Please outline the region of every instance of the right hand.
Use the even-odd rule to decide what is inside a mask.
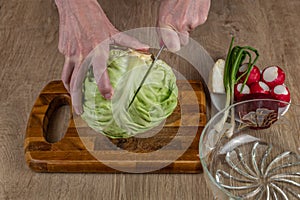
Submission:
[[[59,41],[59,51],[66,56],[62,74],[62,80],[66,88],[70,93],[74,110],[76,114],[82,114],[82,86],[84,79],[86,70],[83,69],[82,62],[93,49],[95,53],[92,59],[92,62],[94,74],[100,93],[107,99],[112,99],[113,91],[106,68],[107,68],[107,61],[109,54],[109,44],[115,44],[140,50],[148,50],[149,46],[141,43],[137,40],[123,33],[121,33],[113,26],[96,0],[55,0],[60,14]]]
[[[189,33],[197,27],[205,22],[207,18],[210,6],[210,0],[162,0],[159,10],[158,25],[158,34],[161,40],[161,45],[165,44],[168,49],[173,52],[179,51],[181,47],[187,44],[189,40]]]

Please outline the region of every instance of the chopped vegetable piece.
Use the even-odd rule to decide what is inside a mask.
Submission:
[[[275,99],[287,102],[290,102],[290,93],[288,88],[284,85],[278,85],[276,86],[275,86],[273,90],[272,89],[271,94]],[[281,103],[280,106],[282,107],[286,105],[287,104]]]
[[[248,85],[244,85],[243,87],[243,83],[239,83],[235,85],[234,96],[235,94],[235,99],[236,101],[240,101],[245,95],[250,94],[250,87],[249,89]]]
[[[250,72],[249,76],[246,82],[246,84],[251,85],[251,84],[259,81],[260,79],[260,71],[258,67],[254,65],[251,71]],[[238,76],[242,76],[245,72],[247,72],[249,64],[247,63],[244,64],[240,67],[238,72]],[[244,76],[241,78],[241,82],[244,82],[246,78],[246,76]]]
[[[225,88],[223,83],[224,82],[219,80],[223,80],[224,74],[225,62],[226,61],[222,59],[218,59],[214,66],[212,70],[211,77],[210,77],[212,82],[211,84],[213,94],[214,93],[225,94]]]
[[[253,83],[250,86],[251,95],[252,94],[257,94],[255,93],[264,94],[268,94],[270,93],[270,89],[268,85],[261,81]]]
[[[284,83],[285,79],[285,74],[283,70],[280,67],[276,66],[272,66],[265,68],[262,73],[262,81],[264,81],[271,89],[278,85],[282,85]]]

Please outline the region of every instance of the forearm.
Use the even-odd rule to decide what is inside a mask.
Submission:
[[[97,39],[100,32],[105,26],[108,31],[114,30],[114,28],[105,14],[103,10],[98,3],[97,0],[55,0],[58,9],[59,15],[59,43],[58,47],[61,53],[66,54],[74,54],[71,52],[75,51],[74,46],[69,46],[66,44],[70,41],[77,41],[88,40],[94,45],[101,41],[99,41]],[[84,42],[82,45],[86,45]]]
[[[68,13],[70,12],[75,14],[76,13],[80,13],[84,11],[90,11],[91,13],[91,10],[99,9],[100,6],[99,5],[97,1],[98,0],[55,0],[55,2],[58,8],[60,14],[63,13]]]
[[[93,21],[94,23],[96,17],[100,17],[101,21],[102,19],[104,23],[110,22],[109,21],[103,10],[98,3],[97,0],[55,0],[55,2],[57,6],[60,17],[60,22],[64,23],[67,19],[67,18],[71,17],[76,18],[79,23],[83,21],[89,22],[89,23],[93,24]]]

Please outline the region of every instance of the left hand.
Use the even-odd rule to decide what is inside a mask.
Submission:
[[[62,80],[66,88],[70,93],[74,110],[76,114],[82,114],[83,110],[82,103],[82,86],[86,73],[88,65],[83,64],[88,55],[92,52],[93,54],[91,61],[96,82],[99,90],[105,99],[111,99],[114,91],[111,85],[107,70],[107,62],[109,55],[109,45],[114,44],[140,50],[148,50],[149,46],[144,44],[124,33],[118,31],[109,20],[96,0],[55,0],[57,5],[60,17],[59,38],[59,51],[65,55],[65,62],[62,73]]]
[[[208,14],[210,6],[210,0],[162,0],[159,10],[158,27],[158,34],[161,40],[161,44],[165,44],[168,49],[173,52],[179,51],[181,47],[187,44],[189,40],[189,32],[193,30],[198,26],[202,24],[206,21]]]

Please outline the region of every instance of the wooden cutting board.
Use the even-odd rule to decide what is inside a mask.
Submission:
[[[198,173],[202,171],[201,165],[198,155],[198,146],[200,135],[206,123],[206,100],[203,85],[198,81],[177,81],[179,92],[178,98],[179,103],[172,115],[168,117],[163,126],[157,128],[158,133],[150,137],[136,137],[125,139],[110,139],[111,143],[118,148],[128,152],[137,153],[149,153],[160,150],[159,156],[155,156],[149,161],[138,160],[121,156],[115,151],[109,149],[105,143],[106,137],[99,133],[91,133],[94,131],[86,125],[80,117],[71,115],[68,127],[63,138],[55,143],[51,143],[46,140],[48,132],[49,121],[54,112],[62,106],[71,104],[70,96],[64,87],[61,81],[51,81],[41,92],[35,103],[31,112],[27,127],[24,145],[26,162],[31,169],[37,172],[84,172],[113,173],[120,172],[117,168],[113,168],[104,163],[114,162],[132,169],[143,166],[159,164],[165,161],[164,158],[181,150],[185,153],[161,169],[151,172],[154,173]],[[162,150],[166,145],[170,146],[171,142],[174,145],[169,148]],[[179,128],[182,134],[177,136]],[[100,162],[97,155],[102,155]],[[184,145],[189,144],[188,149]]]

